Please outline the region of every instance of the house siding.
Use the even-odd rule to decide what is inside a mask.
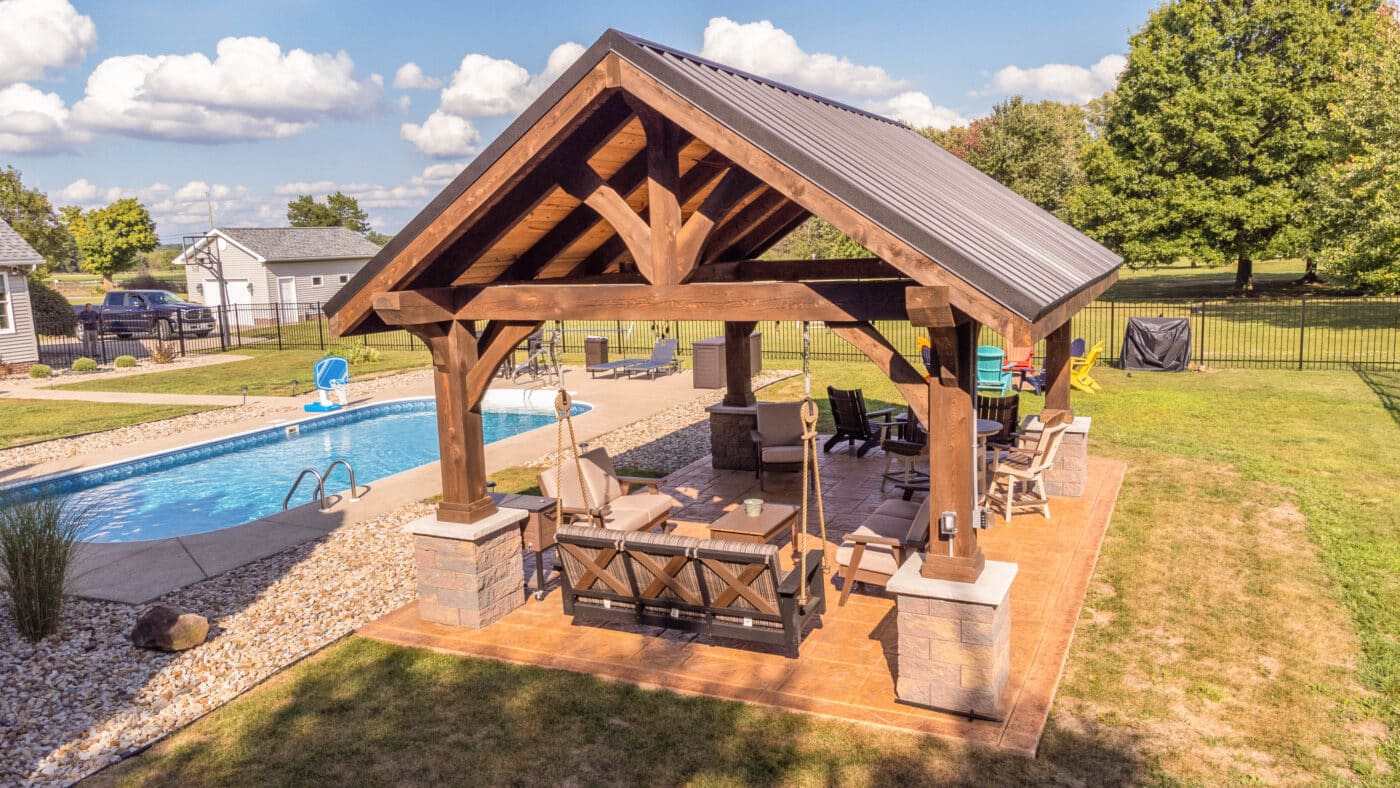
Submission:
[[[275,303],[275,279],[270,288],[268,273],[261,262],[238,246],[220,238],[218,252],[222,265],[225,280],[248,280],[253,286],[253,290],[251,302],[255,304]],[[186,278],[190,300],[205,304],[210,303],[212,294],[200,292],[200,288],[206,279],[213,279],[213,275],[204,269],[193,265],[186,265]]]
[[[23,274],[0,273],[0,277],[4,277],[7,292],[9,292],[14,328],[13,332],[0,333],[0,358],[6,363],[20,365],[38,362],[38,352],[33,319],[33,313],[27,286],[27,277]]]
[[[301,303],[321,303],[328,300],[345,285],[338,280],[341,274],[351,278],[368,262],[369,258],[354,258],[333,260],[313,260],[289,262],[271,262],[266,265],[274,296],[273,301],[277,301],[277,279],[283,277],[295,277],[297,301]],[[317,276],[324,277],[321,285],[312,285],[312,279]]]

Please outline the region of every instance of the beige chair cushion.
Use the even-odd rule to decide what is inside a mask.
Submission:
[[[758,432],[762,435],[765,446],[800,446],[802,433],[801,403],[759,403],[756,407],[756,425]]]
[[[920,544],[927,541],[930,523],[930,498],[926,496],[913,516],[907,523],[907,530],[902,538],[905,544]]]
[[[803,459],[803,449],[802,445],[790,446],[765,446],[761,452],[762,462],[767,463],[801,463]]]
[[[611,459],[604,448],[600,447],[581,454],[579,460],[585,485],[589,494],[588,502],[596,509],[622,495],[621,490]],[[579,469],[571,457],[565,457],[561,467],[550,467],[538,475],[543,495],[561,500],[566,508],[577,509],[586,509],[584,496],[579,485]]]
[[[887,499],[880,504],[874,513],[908,520],[912,519],[921,506],[920,502],[908,501],[897,499]]]
[[[673,507],[678,505],[676,501],[669,496],[662,494],[639,493],[638,494],[622,496],[611,501],[609,505],[614,517],[632,517],[631,513],[639,514],[645,523],[669,513]],[[628,530],[638,530],[632,527]]]

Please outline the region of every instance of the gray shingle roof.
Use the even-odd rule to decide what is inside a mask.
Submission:
[[[311,259],[371,257],[379,252],[379,247],[354,231],[343,227],[289,227],[273,228],[219,227],[218,231],[269,261],[305,260]]]
[[[0,264],[7,265],[25,265],[34,266],[41,265],[45,262],[43,257],[36,251],[15,231],[4,221],[0,219]]]

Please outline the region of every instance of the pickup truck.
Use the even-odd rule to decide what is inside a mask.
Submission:
[[[85,319],[83,307],[73,307],[79,318],[79,332],[91,330],[124,338],[137,334],[154,334],[162,339],[173,338],[180,330],[186,335],[201,337],[209,335],[216,327],[211,310],[204,306],[187,302],[171,292],[160,290],[125,290],[108,292],[101,304],[93,305],[92,312]]]

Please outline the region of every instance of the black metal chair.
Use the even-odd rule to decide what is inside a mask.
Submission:
[[[844,440],[853,448],[858,440],[861,445],[853,450],[857,457],[862,457],[885,437],[887,430],[894,426],[892,418],[897,409],[890,407],[868,412],[861,389],[843,390],[828,386],[827,390],[835,428],[834,435],[824,444],[824,452],[830,453],[832,448]]]

